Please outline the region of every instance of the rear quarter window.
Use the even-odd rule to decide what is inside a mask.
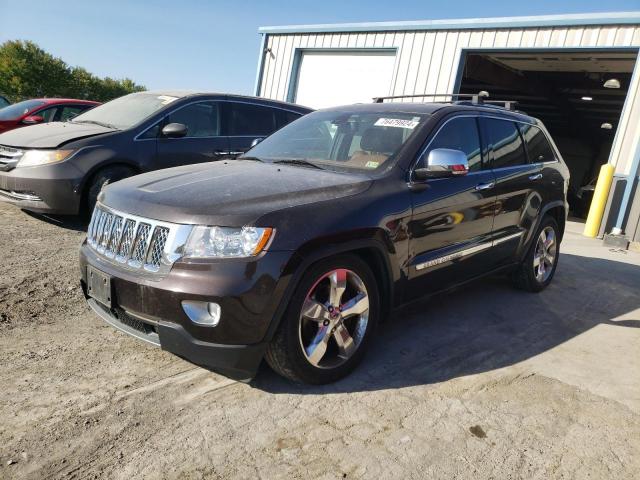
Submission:
[[[530,163],[539,163],[552,161],[556,160],[553,150],[546,136],[542,130],[535,126],[527,124],[520,124],[520,129],[525,142],[526,147]]]

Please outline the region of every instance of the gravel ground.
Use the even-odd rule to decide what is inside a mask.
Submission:
[[[291,385],[264,368],[251,384],[236,383],[117,332],[90,313],[78,288],[77,249],[83,238],[82,224],[56,219],[46,221],[0,203],[0,388],[0,478],[114,478],[270,478],[499,478],[640,478],[640,254],[607,251],[600,243],[568,232],[556,279],[550,288],[538,296],[513,290],[503,278],[489,279],[399,312],[380,329],[380,334],[365,362],[352,376],[334,385],[314,388]]]

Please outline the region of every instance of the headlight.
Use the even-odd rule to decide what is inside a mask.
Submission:
[[[27,150],[18,162],[17,167],[25,167],[49,164],[60,162],[68,158],[75,150]]]
[[[244,227],[240,228],[198,226],[193,228],[185,247],[185,257],[208,258],[237,258],[254,256],[264,250],[274,233],[273,228]]]

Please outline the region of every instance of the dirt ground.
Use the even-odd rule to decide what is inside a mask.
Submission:
[[[236,383],[122,334],[89,313],[78,286],[77,250],[83,238],[82,225],[57,219],[45,221],[0,202],[0,479],[264,478],[439,478],[474,479],[541,478],[640,478],[640,254],[607,251],[598,241],[581,238],[575,225],[566,237],[557,275],[552,286],[540,295],[515,292],[504,278],[489,279],[399,312],[380,329],[380,334],[365,362],[350,378],[326,387],[293,386],[264,368],[251,384]]]

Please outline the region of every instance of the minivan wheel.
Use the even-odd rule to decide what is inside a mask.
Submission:
[[[136,173],[130,168],[122,165],[106,166],[97,172],[93,176],[86,193],[86,198],[84,207],[88,216],[92,214],[94,208],[97,201],[97,198],[102,188],[107,185],[131,176]]]
[[[525,258],[513,275],[514,284],[519,288],[527,291],[538,292],[542,290],[548,286],[552,280],[558,263],[559,255],[559,230],[556,220],[549,216],[545,216],[537,230],[531,246]]]
[[[349,374],[362,359],[374,332],[380,315],[380,304],[377,283],[370,268],[356,256],[343,255],[317,264],[305,273],[292,298],[288,309],[267,350],[266,359],[271,368],[281,375],[294,381],[315,384],[323,384],[333,382]]]

